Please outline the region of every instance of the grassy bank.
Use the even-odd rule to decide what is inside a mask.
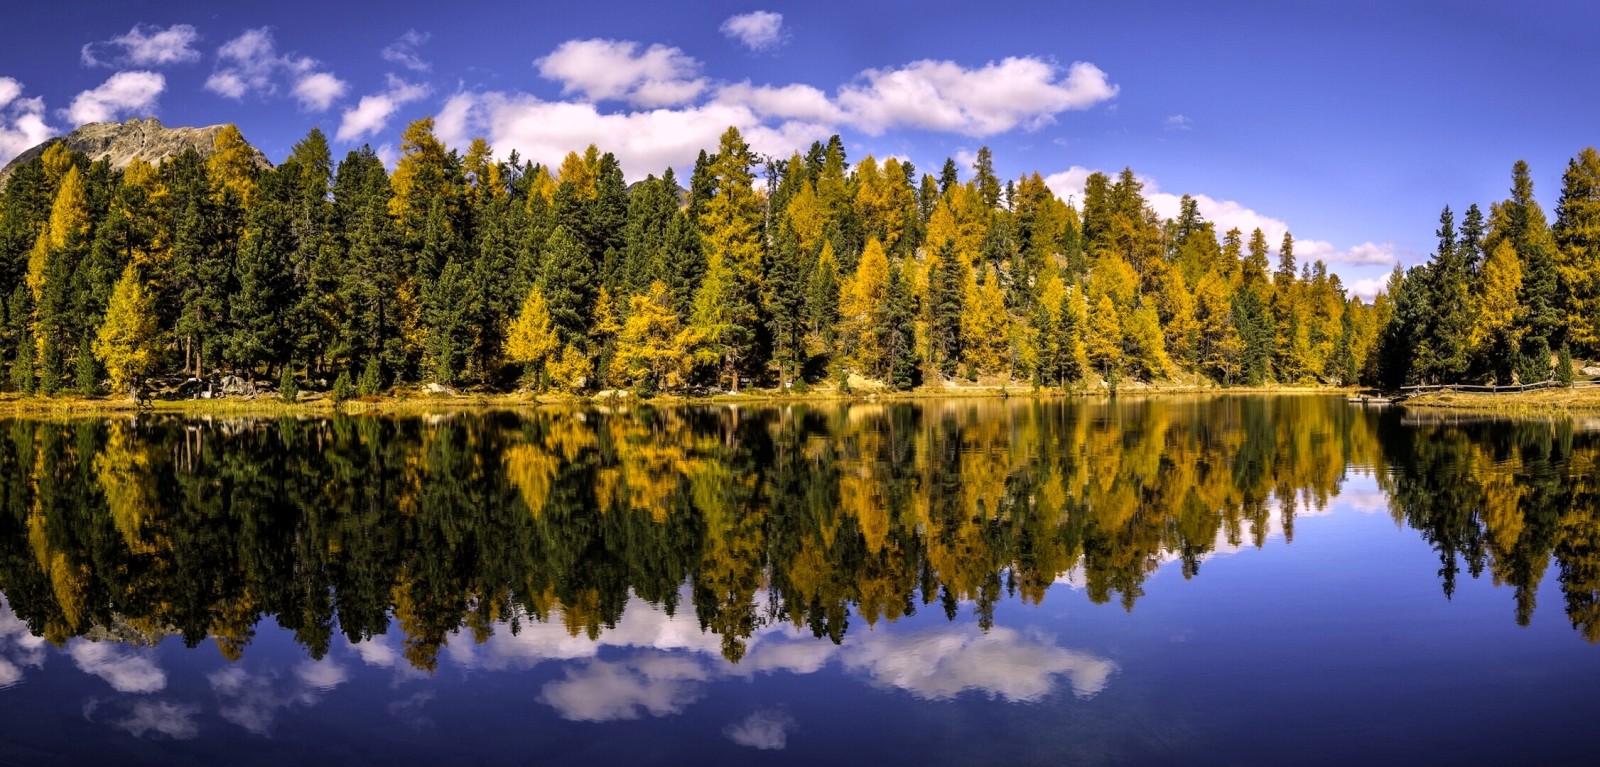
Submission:
[[[1479,412],[1503,415],[1542,415],[1566,413],[1600,413],[1600,388],[1563,389],[1555,388],[1526,392],[1493,394],[1483,393],[1431,393],[1404,400],[1406,408],[1444,409]]]
[[[400,414],[463,410],[515,409],[586,403],[621,404],[642,401],[626,391],[582,397],[561,394],[489,393],[430,394],[412,387],[381,396],[350,400],[337,404],[325,394],[305,393],[297,403],[285,403],[274,397],[156,400],[143,413],[197,416],[261,416],[327,415],[339,412],[354,414]],[[662,395],[641,400],[653,405],[818,403],[860,401],[905,401],[973,398],[1020,397],[1042,399],[1111,396],[1103,386],[1073,391],[1038,389],[1019,383],[986,382],[956,385],[930,386],[902,392],[860,385],[845,391],[833,386],[819,386],[802,391],[750,388],[735,394],[727,393],[697,397]],[[0,417],[66,418],[87,416],[130,415],[140,412],[127,398],[0,394]],[[1140,383],[1120,385],[1116,396],[1131,397],[1209,394],[1336,394],[1347,390],[1317,386],[1222,387],[1186,382]]]

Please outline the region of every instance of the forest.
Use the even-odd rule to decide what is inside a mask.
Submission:
[[[212,151],[116,169],[56,145],[15,171],[0,197],[0,346],[9,390],[26,393],[136,393],[149,379],[234,374],[295,387],[331,387],[336,396],[375,395],[403,382],[431,382],[486,390],[704,392],[754,385],[792,390],[864,379],[896,389],[963,380],[1069,389],[1116,385],[1119,380],[1400,386],[1406,383],[1550,378],[1554,356],[1600,352],[1600,158],[1589,148],[1570,163],[1553,227],[1534,200],[1525,163],[1516,164],[1510,197],[1484,214],[1472,205],[1458,231],[1446,207],[1430,263],[1396,273],[1373,303],[1351,296],[1324,263],[1298,264],[1289,233],[1273,250],[1260,230],[1218,232],[1186,195],[1178,218],[1162,220],[1148,205],[1133,171],[1089,176],[1081,202],[1059,200],[1037,173],[1002,182],[983,148],[964,182],[954,160],[934,176],[896,158],[848,160],[839,136],[785,159],[758,157],[731,126],[712,153],[701,151],[685,190],[670,169],[629,186],[615,157],[592,145],[552,168],[496,154],[481,138],[461,153],[442,144],[429,117],[407,126],[392,173],[368,146],[334,164],[327,138],[314,128],[277,167],[262,168],[236,126],[218,132]]]

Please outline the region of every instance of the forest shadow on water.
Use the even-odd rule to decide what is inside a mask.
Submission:
[[[282,713],[345,682],[340,656],[413,678],[512,668],[537,670],[538,700],[569,721],[647,720],[753,693],[708,693],[739,680],[784,688],[841,674],[924,701],[980,699],[1002,704],[1078,701],[1076,728],[1097,727],[1108,742],[1077,741],[1081,762],[1165,754],[1196,734],[1128,723],[1149,718],[1113,700],[1084,711],[1129,665],[1143,624],[1163,632],[1174,607],[1146,594],[1158,572],[1175,572],[1164,599],[1218,600],[1205,582],[1219,555],[1262,548],[1291,580],[1297,531],[1338,504],[1389,516],[1410,542],[1405,567],[1437,555],[1429,604],[1449,604],[1467,578],[1488,581],[1513,604],[1495,608],[1500,625],[1531,623],[1540,593],[1588,644],[1600,639],[1600,438],[1571,422],[1431,421],[1322,396],[1198,396],[1086,401],[991,400],[741,407],[566,409],[399,418],[18,421],[0,422],[0,696],[32,675],[54,651],[122,693],[170,690],[149,649],[215,645],[222,658],[204,677],[224,719],[255,735],[278,731],[245,705],[263,662],[300,684],[264,710]],[[172,701],[116,705],[91,696],[82,717],[176,742],[192,738],[197,714]],[[721,733],[738,746],[783,749],[802,710],[758,708]],[[1061,756],[1060,743],[1032,742],[1012,756],[1024,762]],[[449,692],[429,687],[423,699],[385,703],[394,718]],[[834,703],[867,719],[871,695]],[[498,683],[480,676],[469,685],[491,699]],[[1056,638],[1078,619],[1072,647]]]

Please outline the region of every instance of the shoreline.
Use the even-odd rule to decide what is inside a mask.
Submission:
[[[1024,398],[1037,400],[1137,398],[1153,396],[1272,394],[1277,395],[1332,395],[1353,393],[1354,387],[1306,386],[1223,387],[1176,384],[1123,386],[1114,394],[1106,391],[1045,389],[1035,390],[1030,386],[969,386],[892,391],[856,391],[845,394],[831,388],[797,392],[757,389],[703,396],[661,395],[640,399],[625,391],[584,396],[556,394],[488,393],[429,394],[415,387],[376,397],[353,399],[337,404],[323,393],[304,394],[296,403],[281,402],[274,397],[154,400],[149,408],[139,409],[128,399],[74,395],[49,396],[0,394],[0,418],[66,418],[147,415],[274,417],[345,414],[350,415],[416,414],[458,410],[512,410],[559,406],[601,406],[614,405],[685,406],[747,403],[765,405],[857,402],[866,403],[935,400]]]
[[[1600,388],[1553,388],[1527,392],[1497,394],[1465,392],[1431,393],[1410,398],[1398,404],[1403,407],[1421,410],[1467,412],[1507,416],[1543,416],[1600,412]]]

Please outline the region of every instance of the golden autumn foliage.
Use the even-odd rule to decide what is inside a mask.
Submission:
[[[114,289],[93,350],[110,375],[112,391],[131,391],[133,397],[138,398],[137,384],[153,367],[157,355],[158,330],[152,297],[141,280],[136,267],[130,263],[124,270]]]

